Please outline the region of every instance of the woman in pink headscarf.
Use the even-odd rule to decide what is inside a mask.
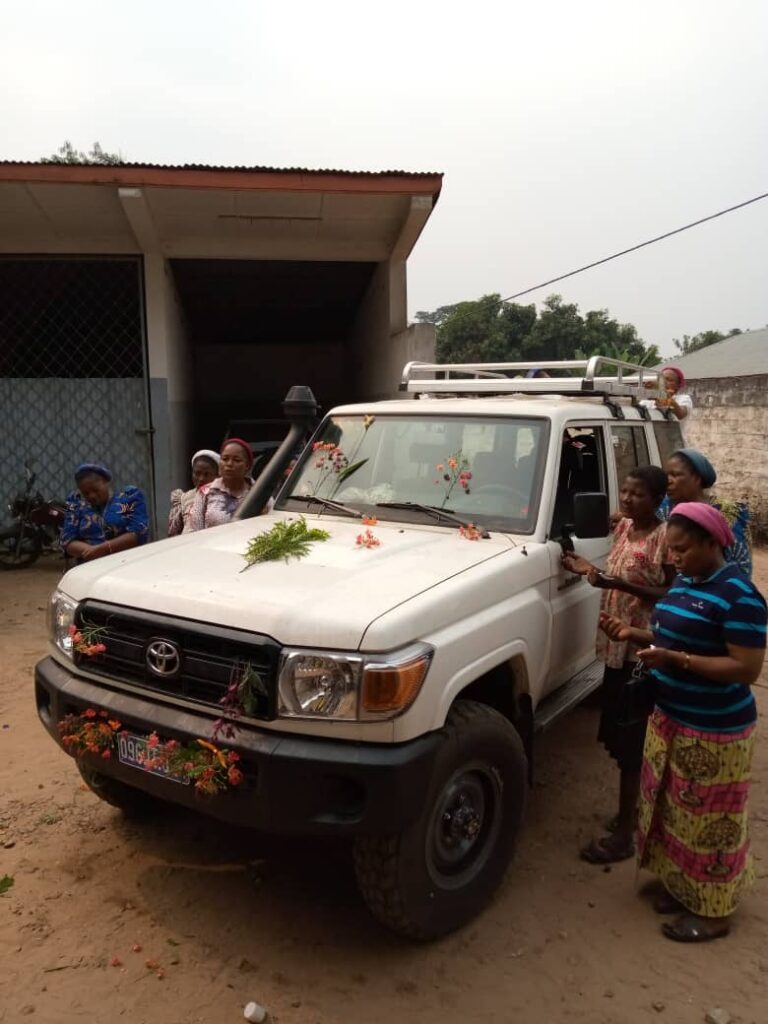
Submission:
[[[660,914],[678,914],[677,920],[663,925],[664,936],[680,942],[702,942],[728,935],[731,915],[754,876],[747,827],[747,800],[757,707],[750,687],[759,677],[765,654],[767,613],[765,600],[736,564],[725,560],[724,552],[735,540],[727,521],[717,509],[700,501],[676,504],[668,523],[666,544],[677,574],[667,595],[654,606],[650,630],[633,629],[615,618],[601,616],[601,626],[611,638],[647,645],[637,655],[649,671],[656,704],[646,732],[639,807],[637,841],[639,865],[653,872],[663,886],[654,903]]]

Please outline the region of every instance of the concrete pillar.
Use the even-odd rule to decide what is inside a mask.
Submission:
[[[349,339],[348,354],[352,368],[354,399],[375,400],[397,397],[403,366],[410,360],[433,361],[435,352],[435,332],[432,324],[417,324],[407,327],[406,300],[406,272],[404,259],[379,263],[363,298]]]
[[[189,459],[192,453],[190,449],[190,419],[193,396],[191,358],[182,313],[170,267],[164,257],[154,252],[144,256],[149,373],[149,387],[153,432],[153,451],[156,501],[154,519],[158,537],[166,534],[169,496],[173,487],[190,487]]]

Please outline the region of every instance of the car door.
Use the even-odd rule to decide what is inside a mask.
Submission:
[[[565,571],[561,566],[563,526],[573,523],[573,497],[580,492],[603,492],[608,494],[611,508],[615,507],[616,497],[606,455],[606,425],[601,423],[584,423],[574,422],[567,425],[561,439],[557,481],[547,543],[550,561],[550,600],[552,615],[552,633],[549,670],[546,689],[552,691],[594,659],[595,639],[601,592],[590,586],[584,578]],[[599,567],[604,568],[610,545],[610,534],[585,540],[571,533],[574,550]]]

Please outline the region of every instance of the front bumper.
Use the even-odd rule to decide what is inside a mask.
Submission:
[[[116,758],[98,762],[99,771],[164,800],[188,806],[223,820],[269,832],[308,834],[386,834],[400,831],[415,821],[422,812],[435,751],[445,740],[443,732],[434,732],[404,744],[391,745],[345,741],[281,734],[248,726],[239,726],[235,738],[225,746],[240,753],[246,784],[210,798],[196,796],[193,788],[120,763]],[[86,708],[105,709],[129,730],[145,736],[156,730],[162,737],[188,741],[210,735],[211,717],[194,711],[183,711],[82,679],[48,656],[35,667],[35,697],[39,717],[50,735],[61,745],[57,724],[67,713],[80,713]]]

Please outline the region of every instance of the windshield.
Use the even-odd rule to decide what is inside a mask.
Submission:
[[[507,418],[502,419],[396,415],[330,417],[325,421],[278,496],[277,508],[311,510],[305,498],[314,496],[332,500],[364,514],[397,521],[440,522],[422,509],[406,507],[410,504],[442,509],[484,528],[519,533],[532,533],[538,508],[547,432],[546,420]],[[389,503],[406,503],[405,509],[386,508]]]

